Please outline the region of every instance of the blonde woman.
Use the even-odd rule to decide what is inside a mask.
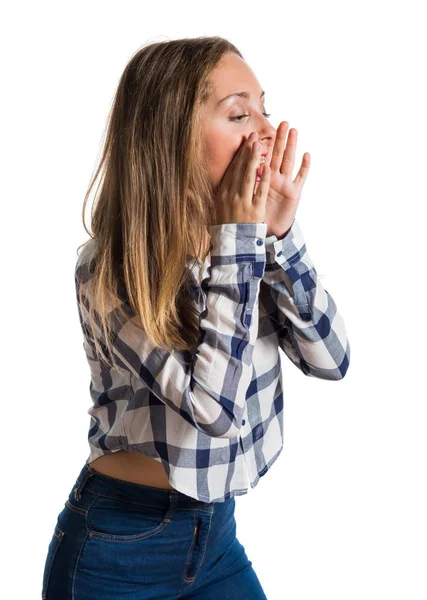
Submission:
[[[295,215],[309,167],[309,154],[305,152],[297,176],[292,180],[297,132],[282,121],[277,130],[269,123],[264,91],[238,49],[222,37],[203,37],[152,43],[137,51],[124,70],[113,102],[102,158],[85,197],[82,213],[97,178],[101,173],[88,239],[78,256],[75,273],[77,306],[90,373],[91,417],[88,438],[90,453],[57,519],[47,553],[41,597],[48,600],[257,599],[267,598],[242,544],[236,539],[235,498],[256,486],[283,450],[283,386],[279,348],[307,376],[336,381],[344,378],[349,364],[350,350],[344,324],[331,295],[320,284]]]

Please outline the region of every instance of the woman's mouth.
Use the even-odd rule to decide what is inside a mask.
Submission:
[[[266,161],[267,153],[262,155],[261,154],[260,164],[258,168],[257,169],[257,174],[256,181],[259,182],[263,171],[263,165],[264,165]]]

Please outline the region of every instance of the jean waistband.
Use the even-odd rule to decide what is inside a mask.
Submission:
[[[75,500],[80,500],[83,489],[86,489],[94,495],[108,496],[120,500],[143,504],[147,504],[166,510],[172,506],[183,508],[202,508],[205,510],[211,509],[213,511],[215,503],[207,503],[191,497],[183,493],[176,490],[163,489],[145,485],[124,481],[95,471],[89,464],[85,463],[78,476],[70,496],[72,494]]]

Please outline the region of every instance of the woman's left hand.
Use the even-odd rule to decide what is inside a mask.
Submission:
[[[284,237],[291,227],[294,221],[303,186],[308,174],[310,163],[310,155],[307,151],[303,156],[301,166],[297,175],[292,182],[292,174],[294,166],[297,137],[297,132],[295,128],[289,130],[288,140],[286,144],[286,135],[288,128],[288,122],[284,121],[279,124],[270,163],[271,170],[270,179],[270,185],[266,202],[265,222],[267,223],[267,236],[274,234],[279,238]]]

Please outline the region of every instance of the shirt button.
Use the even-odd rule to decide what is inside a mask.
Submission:
[[[244,418],[242,421],[242,425],[245,425],[246,421]]]
[[[263,245],[263,241],[262,239],[258,239],[256,243],[257,243],[258,247],[259,246]]]
[[[277,256],[281,256],[282,254],[282,250],[280,250],[277,254]]]

